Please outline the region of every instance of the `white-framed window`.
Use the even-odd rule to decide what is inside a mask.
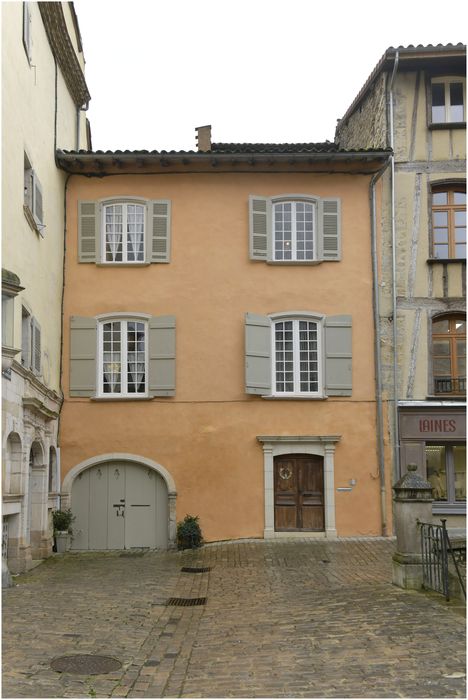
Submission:
[[[39,232],[41,236],[45,235],[44,215],[43,204],[43,196],[42,187],[36,172],[33,168],[29,159],[26,153],[24,153],[24,210],[26,217],[32,228]]]
[[[23,44],[29,64],[32,59],[31,52],[31,19],[30,2],[23,2],[23,30],[22,34]]]
[[[315,264],[328,261],[339,261],[341,257],[341,200],[335,197],[321,197],[310,194],[283,194],[269,197],[258,195],[249,195],[249,256],[251,260],[262,261],[273,264]]]
[[[120,202],[116,203],[103,204],[102,211],[103,221],[102,225],[103,237],[103,245],[102,258],[103,262],[118,263],[136,263],[145,261],[145,230],[146,208],[144,204]]]
[[[431,107],[430,120],[432,124],[449,124],[462,123],[466,121],[465,109],[466,101],[466,88],[465,80],[458,76],[456,77],[447,77],[435,78],[431,80],[430,107]]]
[[[104,200],[82,200],[78,202],[78,262],[83,263],[92,263],[102,265],[142,265],[156,263],[170,263],[171,200],[149,200],[132,195],[108,197]]]
[[[316,223],[316,203],[312,201],[282,201],[273,203],[273,233],[274,239],[273,260],[278,261],[308,261],[316,259],[316,243],[315,239]]]
[[[322,392],[323,381],[322,374],[322,334],[321,321],[317,319],[303,318],[272,320],[272,347],[274,351],[272,355],[272,395],[292,395],[320,396]]]
[[[103,396],[148,396],[148,325],[146,321],[141,319],[119,319],[102,319],[98,325],[99,334],[98,395]]]
[[[22,307],[22,335],[21,364],[27,369],[32,370],[35,374],[40,375],[42,371],[42,366],[41,361],[42,357],[41,344],[41,327],[37,321],[25,307]]]

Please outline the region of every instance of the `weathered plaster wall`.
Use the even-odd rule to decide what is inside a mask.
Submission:
[[[350,478],[358,481],[351,493],[336,492],[336,524],[339,535],[380,534],[379,482],[376,453],[369,210],[367,177],[291,174],[186,174],[174,176],[127,176],[93,179],[73,176],[68,187],[68,227],[65,300],[64,385],[66,397],[61,426],[63,476],[78,462],[109,452],[138,453],[163,465],[174,477],[178,492],[177,519],[189,512],[199,514],[206,537],[211,540],[243,536],[262,536],[264,523],[263,452],[256,435],[341,434],[335,453],[335,487],[347,486]],[[314,310],[327,314],[353,314],[353,396],[313,401],[266,400],[244,394],[244,314],[248,311],[263,314],[292,309]],[[175,397],[142,403],[113,401],[104,403],[68,398],[69,364],[69,320],[71,315],[91,316],[111,311],[139,311],[155,314],[175,314],[177,322],[177,385]],[[325,263],[315,266],[282,267],[248,261],[248,194],[273,195],[288,192],[342,197],[343,260],[338,263]],[[172,203],[172,263],[138,268],[116,268],[77,263],[77,200],[96,199],[119,194],[171,199]]]

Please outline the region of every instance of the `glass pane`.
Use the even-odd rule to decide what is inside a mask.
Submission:
[[[454,212],[455,222],[455,226],[465,226],[466,224],[466,211],[456,211]]]
[[[466,259],[466,244],[457,244],[455,247],[455,257],[458,259]]]
[[[440,446],[426,445],[425,451],[426,455],[426,462],[427,478],[433,489],[433,496],[435,500],[447,500],[446,460],[446,450],[445,446]]]
[[[450,358],[439,358],[435,357],[433,365],[434,369],[434,374],[439,376],[442,375],[450,375],[451,371],[451,365]]]
[[[466,243],[466,228],[462,227],[460,228],[456,228],[455,231],[455,238],[456,242],[461,243]]]
[[[434,226],[439,227],[447,227],[448,225],[448,213],[445,211],[435,211],[433,215]]]
[[[450,83],[450,121],[455,122],[459,122],[464,121],[463,96],[463,83]]]
[[[466,321],[456,320],[455,323],[455,332],[458,334],[466,334]]]
[[[432,86],[432,106],[435,107],[445,106],[445,87],[444,83],[434,83]]]
[[[458,340],[456,341],[456,345],[457,357],[460,358],[466,356],[466,341],[464,340]]]
[[[435,257],[439,259],[444,259],[448,258],[448,246],[446,245],[435,245],[434,252]]]
[[[449,329],[449,323],[448,319],[443,319],[439,320],[434,320],[432,326],[433,330],[433,334],[446,333],[448,333]]]
[[[448,197],[447,192],[435,192],[434,194],[433,192],[432,200],[434,205],[446,205],[448,202]]]
[[[463,445],[453,447],[454,468],[455,476],[455,501],[466,501],[466,447]]]
[[[433,354],[438,356],[443,355],[450,355],[450,342],[442,340],[435,340],[433,344]]]
[[[454,192],[453,195],[453,200],[455,204],[466,204],[466,192]]]
[[[434,229],[434,242],[439,244],[444,243],[448,243],[448,229]]]

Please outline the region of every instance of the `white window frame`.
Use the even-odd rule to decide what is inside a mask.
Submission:
[[[296,397],[319,398],[323,397],[324,393],[324,337],[323,328],[325,316],[320,314],[300,313],[298,314],[278,314],[270,315],[271,325],[271,378],[272,396],[279,397]],[[297,390],[300,386],[299,329],[299,321],[312,322],[316,323],[317,327],[318,387],[316,392],[308,392]],[[294,391],[290,392],[280,391],[276,390],[276,340],[275,336],[276,324],[280,322],[288,322],[293,321],[293,347],[294,379]]]
[[[434,125],[453,124],[464,124],[466,121],[466,79],[462,76],[443,76],[445,77],[432,78],[430,86],[430,123]],[[450,89],[450,85],[454,83],[461,83],[463,87],[463,120],[455,120],[451,119]],[[432,91],[432,86],[436,84],[444,84],[445,116],[444,121],[434,121],[433,116]]]
[[[118,198],[106,200],[100,203],[100,210],[101,248],[101,258],[100,263],[106,265],[142,265],[146,264],[146,251],[149,244],[147,240],[148,232],[148,201],[145,199],[135,199]],[[118,261],[112,260],[106,260],[106,209],[111,206],[122,206],[123,210],[122,219],[123,219],[122,244],[122,260]],[[128,205],[141,206],[143,209],[143,260],[128,260],[127,241],[128,243],[127,220],[127,209]]]
[[[140,398],[149,396],[149,316],[141,314],[117,314],[110,316],[97,316],[98,340],[97,380],[96,384],[97,390],[97,396],[110,399],[119,398]],[[103,332],[105,323],[119,322],[125,324],[125,343],[122,342],[123,335],[121,326],[121,392],[104,392],[103,369],[104,363]],[[128,392],[128,370],[127,366],[128,346],[127,326],[128,322],[136,322],[144,324],[145,339],[145,392]]]
[[[318,204],[318,200],[314,197],[310,197],[295,195],[288,195],[284,196],[271,198],[271,258],[274,263],[309,263],[318,261],[318,218],[317,214]],[[292,225],[291,230],[291,259],[279,258],[276,257],[276,224],[275,209],[278,204],[292,204],[292,213],[296,211],[296,204],[301,203],[312,205],[313,209],[312,249],[313,257],[300,259],[297,256],[297,219],[295,215],[291,217],[291,221]]]

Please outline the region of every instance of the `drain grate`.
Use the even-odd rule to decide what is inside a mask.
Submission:
[[[206,597],[196,598],[178,598],[174,597],[169,599],[168,598],[166,605],[171,606],[197,606],[206,604]]]
[[[105,656],[89,654],[83,654],[81,655],[74,655],[58,657],[52,660],[50,665],[53,670],[60,673],[67,673],[87,675],[97,675],[109,673],[120,669],[122,665],[120,661],[110,656]]]
[[[181,571],[185,573],[203,573],[211,571],[211,567],[183,567],[182,566]]]

